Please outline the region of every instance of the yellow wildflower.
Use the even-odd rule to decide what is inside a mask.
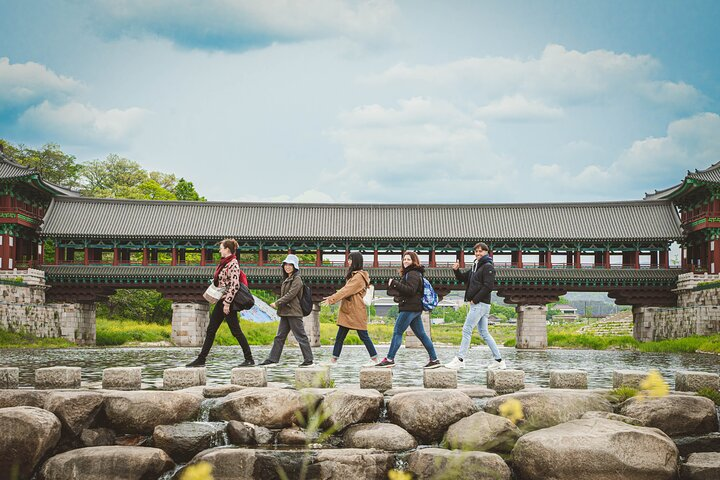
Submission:
[[[388,476],[389,480],[412,480],[412,475],[409,473],[393,469],[388,472]]]
[[[212,471],[212,465],[207,462],[199,462],[199,463],[189,466],[185,469],[181,477],[181,480],[213,480]]]
[[[660,373],[656,370],[651,370],[647,377],[641,382],[640,386],[644,396],[655,397],[663,397],[669,395],[669,385],[665,382]]]
[[[524,418],[521,402],[518,399],[509,399],[499,406],[499,411],[500,415],[508,419],[514,423],[516,423]]]

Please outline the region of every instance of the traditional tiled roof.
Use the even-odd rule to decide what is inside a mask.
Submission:
[[[243,240],[295,240],[398,241],[427,240],[436,242],[515,241],[634,241],[677,240],[681,238],[679,217],[670,201],[637,201],[594,203],[583,203],[402,205],[397,204],[314,204],[154,201],[78,198],[55,198],[48,211],[42,229],[42,236],[63,238],[152,239],[218,239],[229,236]]]
[[[506,285],[579,285],[605,287],[629,285],[673,285],[681,271],[677,269],[592,269],[555,268],[551,269],[527,268],[506,268],[498,267],[496,280],[499,287]],[[109,279],[133,281],[140,279],[150,282],[175,281],[182,279],[208,283],[215,270],[215,266],[107,266],[47,265],[42,267],[50,282],[106,283]],[[306,279],[312,281],[335,283],[344,283],[345,269],[336,267],[301,267],[300,274]],[[281,273],[279,266],[243,266],[244,270],[251,282],[271,283],[280,281]],[[425,276],[435,284],[455,285],[457,282],[450,268],[433,268],[426,270]],[[366,268],[373,281],[386,282],[388,278],[396,278],[398,275],[396,267]]]
[[[58,185],[54,184],[43,179],[37,170],[21,165],[13,161],[6,155],[0,151],[0,181],[5,180],[21,179],[25,178],[32,179],[40,187],[52,194],[59,195],[78,197],[79,193]]]
[[[711,184],[720,185],[720,161],[704,170],[696,170],[693,172],[688,171],[683,181],[676,185],[663,190],[656,190],[654,193],[646,194],[645,200],[664,200],[674,198],[679,193],[686,190],[690,186],[694,185],[698,183],[705,184]]]

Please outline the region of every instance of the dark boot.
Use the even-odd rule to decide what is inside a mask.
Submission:
[[[245,359],[243,363],[238,366],[239,367],[248,367],[255,366],[255,363],[253,358],[249,358],[251,359]]]
[[[186,363],[186,367],[192,368],[193,367],[200,367],[205,366],[205,357],[202,356],[198,356],[195,360],[187,364]]]

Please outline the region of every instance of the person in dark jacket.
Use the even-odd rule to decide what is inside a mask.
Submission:
[[[269,356],[259,365],[264,366],[278,364],[288,334],[291,330],[300,347],[304,360],[299,366],[304,367],[313,366],[313,356],[309,341],[304,329],[302,309],[300,303],[300,298],[303,293],[303,282],[299,274],[299,260],[297,256],[290,254],[283,260],[282,269],[283,281],[281,285],[281,296],[269,306],[277,309],[280,321]]]
[[[419,257],[415,252],[409,251],[404,253],[402,262],[404,266],[400,269],[401,279],[390,279],[388,283],[388,295],[394,295],[394,300],[399,304],[399,313],[396,319],[391,343],[387,357],[375,366],[390,368],[395,366],[394,358],[401,345],[403,333],[410,327],[416,336],[422,343],[429,355],[429,361],[424,368],[436,368],[441,366],[431,340],[424,330],[422,322],[422,311],[423,279],[424,267],[420,265]]]
[[[197,359],[185,366],[190,367],[197,367],[205,365],[206,358],[213,344],[218,329],[225,319],[231,332],[241,346],[244,356],[244,361],[239,367],[246,367],[255,365],[249,344],[239,324],[237,311],[230,308],[241,283],[247,286],[247,278],[240,268],[235,255],[238,245],[236,239],[224,239],[219,245],[221,260],[215,271],[213,282],[216,287],[225,288],[226,292],[215,305],[212,312],[201,351]]]
[[[457,279],[466,283],[465,301],[470,302],[470,308],[464,323],[460,348],[456,357],[445,366],[449,368],[460,369],[465,367],[464,359],[469,349],[473,331],[476,325],[481,336],[490,348],[495,360],[488,365],[488,369],[507,369],[506,364],[502,357],[496,344],[488,329],[488,319],[491,303],[491,293],[495,287],[495,269],[492,259],[489,255],[489,248],[485,243],[479,242],[474,247],[475,260],[471,269],[461,272],[458,260],[453,266],[454,273]]]

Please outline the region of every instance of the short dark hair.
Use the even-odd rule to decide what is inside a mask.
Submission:
[[[478,249],[489,252],[489,248],[487,244],[483,242],[479,242],[475,244],[473,248],[473,251]]]

